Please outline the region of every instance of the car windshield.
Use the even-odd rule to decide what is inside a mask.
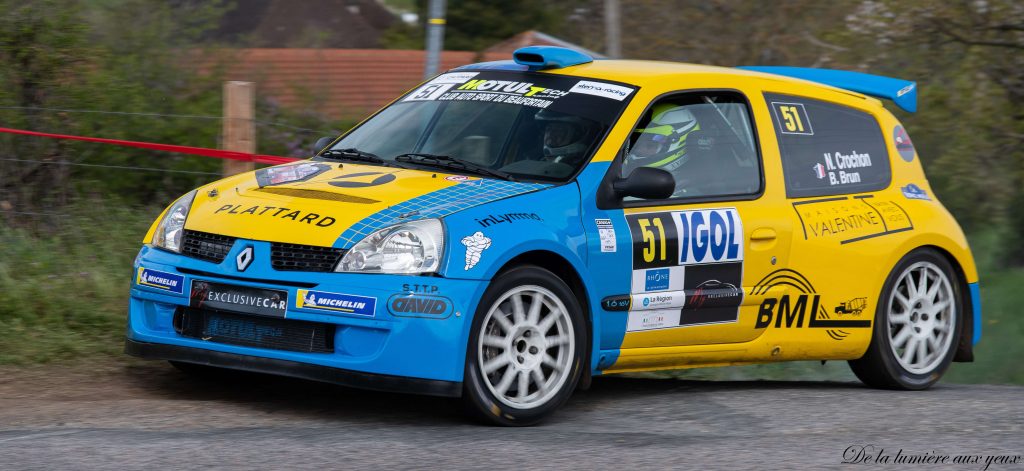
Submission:
[[[516,179],[548,181],[564,181],[570,178],[587,162],[608,129],[621,112],[636,89],[626,85],[568,76],[517,71],[488,71],[477,72],[453,72],[441,75],[414,90],[348,133],[330,149],[338,151],[369,153],[388,161],[399,161],[406,165],[453,169],[457,172],[489,176],[507,174]],[[332,153],[321,153],[326,158]]]

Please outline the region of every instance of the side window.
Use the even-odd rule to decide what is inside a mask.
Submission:
[[[889,185],[891,173],[886,144],[879,124],[870,114],[844,106],[808,98],[766,93],[765,97],[771,113],[779,145],[788,197],[805,197],[835,195],[881,190]]]
[[[676,185],[672,198],[691,198],[752,195],[759,192],[761,184],[759,158],[747,101],[739,93],[719,92],[677,94],[660,100],[649,109],[630,139],[620,175],[626,177],[637,167],[651,167],[666,170],[673,175]],[[626,198],[634,201],[638,198]]]

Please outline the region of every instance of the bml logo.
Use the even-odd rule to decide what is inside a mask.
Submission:
[[[251,264],[254,258],[253,248],[251,245],[245,247],[236,257],[236,267],[239,272],[244,272]]]

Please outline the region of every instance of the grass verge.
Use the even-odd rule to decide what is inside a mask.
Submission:
[[[121,351],[133,259],[150,224],[161,211],[156,208],[130,208],[109,200],[83,202],[66,208],[66,216],[35,220],[15,228],[0,221],[0,365],[27,365],[94,355],[110,355]]]

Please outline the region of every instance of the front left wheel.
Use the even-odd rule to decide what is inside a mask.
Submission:
[[[485,293],[475,315],[469,340],[464,384],[467,406],[471,413],[493,424],[519,426],[535,424],[550,414],[567,400],[575,388],[583,370],[584,349],[588,348],[582,309],[571,289],[559,278],[548,270],[533,266],[520,266],[504,272],[495,278]]]

